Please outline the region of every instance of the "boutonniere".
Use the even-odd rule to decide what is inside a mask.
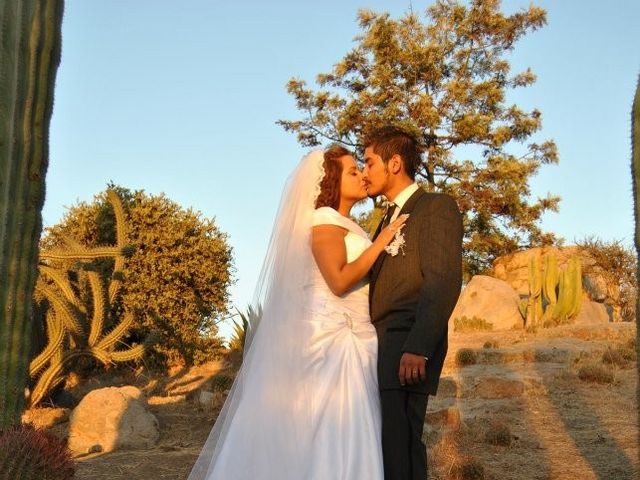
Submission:
[[[405,254],[404,249],[405,239],[404,235],[401,229],[395,233],[393,241],[383,249],[391,256],[396,256],[400,251],[404,257]]]

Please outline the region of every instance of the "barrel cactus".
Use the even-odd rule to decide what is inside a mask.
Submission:
[[[31,352],[31,336],[34,319],[32,298],[37,276],[38,243],[42,228],[41,212],[45,194],[45,180],[48,164],[48,139],[56,74],[60,59],[63,0],[0,1],[0,156],[1,162],[0,183],[0,427],[18,423],[24,406],[24,392],[28,376],[28,368]]]
[[[15,425],[0,431],[0,478],[7,479],[36,480],[69,480],[74,478],[75,468],[71,453],[67,447],[66,442],[49,433],[44,430],[35,428],[30,425]]]

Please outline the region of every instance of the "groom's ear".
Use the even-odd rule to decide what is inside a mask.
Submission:
[[[403,169],[404,165],[403,164],[402,159],[399,154],[394,154],[389,160],[387,166],[388,164],[388,167],[389,171],[395,175],[399,174]]]

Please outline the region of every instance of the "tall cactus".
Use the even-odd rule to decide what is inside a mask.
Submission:
[[[640,193],[638,189],[640,185],[640,74],[638,78],[632,109],[631,120],[632,154],[632,161],[631,165],[632,171],[632,178],[634,201],[635,237],[635,245],[637,257],[640,258]],[[639,359],[640,357],[640,328],[636,328],[636,348]],[[640,314],[640,295],[636,295],[636,327]],[[637,278],[640,279],[640,263],[639,261],[636,273]],[[637,398],[640,398],[640,382],[637,382]],[[640,422],[640,409],[637,416]],[[640,370],[640,362],[638,362],[638,367]]]
[[[38,243],[42,228],[41,212],[45,193],[45,180],[48,164],[48,139],[56,74],[60,59],[63,0],[16,0],[0,2],[0,428],[19,422],[24,405],[24,391],[27,381],[33,318],[32,296],[37,274]]]

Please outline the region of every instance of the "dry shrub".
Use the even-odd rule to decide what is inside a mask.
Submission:
[[[486,341],[483,346],[484,349],[495,349],[499,348],[499,344],[497,340],[488,340],[490,341]]]
[[[459,366],[466,366],[476,364],[478,359],[475,350],[468,348],[461,348],[456,354],[456,364]]]
[[[615,348],[609,348],[602,354],[602,362],[608,364],[615,365],[621,368],[629,368],[632,362],[635,362],[637,357],[636,351],[624,345],[620,345]]]
[[[613,370],[609,367],[597,362],[590,362],[580,367],[578,371],[578,376],[582,381],[606,384],[612,384],[615,379]]]
[[[465,316],[464,316],[454,319],[454,331],[459,332],[489,331],[493,330],[493,325],[485,320],[481,318],[474,316],[470,318]]]
[[[508,425],[502,422],[498,421],[493,421],[489,423],[489,424],[486,430],[485,429],[484,440],[485,442],[493,445],[504,446],[510,446],[513,437],[510,429]]]
[[[452,471],[452,480],[485,480],[485,473],[483,465],[476,459],[471,458],[466,460],[461,464],[456,466]]]

